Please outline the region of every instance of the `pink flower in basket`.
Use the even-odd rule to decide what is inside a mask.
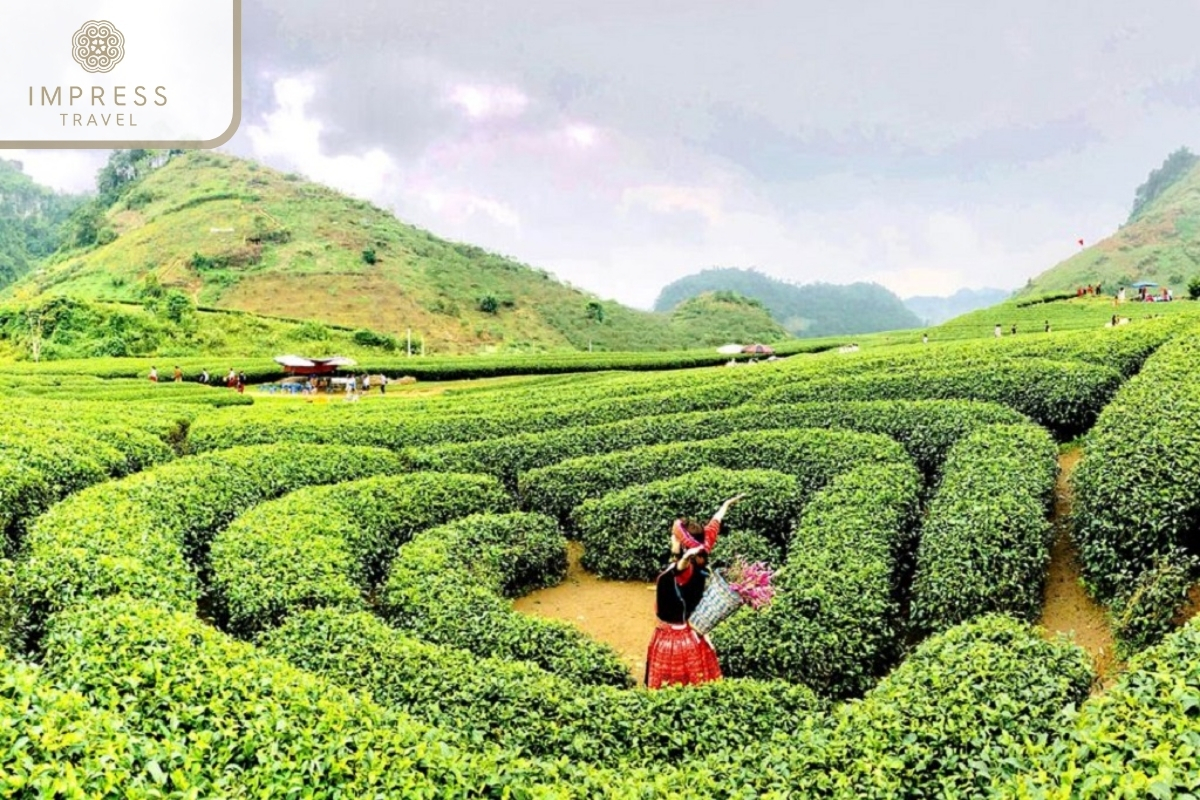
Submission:
[[[758,610],[769,604],[773,598],[775,590],[771,583],[774,573],[765,562],[748,563],[739,556],[725,572],[725,577],[730,587],[753,609]]]

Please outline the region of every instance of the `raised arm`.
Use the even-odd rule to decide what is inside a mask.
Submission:
[[[727,500],[720,506],[704,529],[704,537],[705,535],[704,547],[711,553],[714,549],[721,526],[726,515],[731,507],[744,498],[745,494],[739,494]]]

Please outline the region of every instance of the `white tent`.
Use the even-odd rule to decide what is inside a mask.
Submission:
[[[743,350],[743,346],[739,344],[729,344],[718,348],[717,352],[723,355],[734,355],[741,354]]]

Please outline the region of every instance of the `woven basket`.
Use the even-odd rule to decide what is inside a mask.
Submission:
[[[710,574],[706,588],[701,600],[688,620],[691,627],[701,635],[707,635],[719,624],[738,610],[744,603],[743,598],[731,588],[718,571],[714,570]]]

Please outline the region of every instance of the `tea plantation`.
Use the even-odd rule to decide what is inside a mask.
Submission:
[[[1200,551],[1200,321],[1184,313],[1115,328],[799,354],[771,363],[716,368],[682,356],[637,362],[614,355],[564,360],[535,377],[454,384],[441,391],[377,391],[356,403],[140,380],[136,363],[98,361],[0,367],[0,796],[38,798],[321,798],[1200,797],[1200,622],[1177,625]],[[568,539],[583,543],[583,567],[605,578],[651,580],[665,561],[667,532],[675,516],[703,516],[734,492],[749,494],[729,515],[717,555],[769,560],[777,569],[775,602],[761,612],[741,611],[712,635],[726,679],[706,686],[645,691],[613,648],[567,624],[517,613],[511,600],[564,580]],[[1087,591],[1109,608],[1125,664],[1102,685],[1084,648],[1038,628],[1054,535],[1050,519],[1061,447],[1084,449],[1075,479],[1074,538]],[[490,367],[466,359],[430,369],[429,378],[487,377]],[[401,358],[371,371],[408,374]],[[651,594],[631,615],[653,615]]]

